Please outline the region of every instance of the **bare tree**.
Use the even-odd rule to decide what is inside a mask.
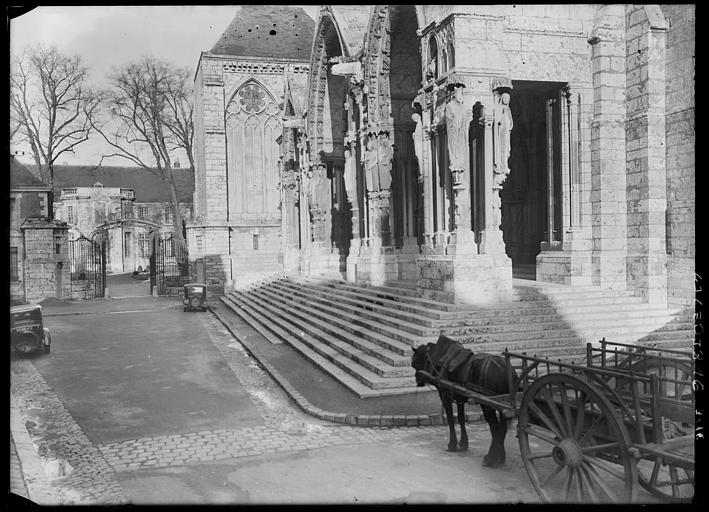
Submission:
[[[114,152],[103,157],[121,157],[147,170],[157,168],[168,189],[175,239],[184,243],[182,228],[183,219],[179,206],[180,200],[175,182],[170,154],[179,147],[186,151],[193,176],[194,168],[192,149],[193,138],[191,92],[189,86],[189,70],[179,68],[170,63],[151,57],[145,57],[140,61],[122,66],[109,77],[113,88],[108,93],[108,115],[105,125],[95,127]]]
[[[10,76],[11,137],[15,142],[28,144],[38,170],[43,179],[53,190],[54,184],[54,164],[62,154],[72,152],[80,144],[88,140],[92,132],[92,120],[102,100],[102,96],[87,85],[88,72],[78,55],[70,56],[64,55],[55,47],[36,46],[19,56],[14,56]],[[50,194],[49,217],[53,216],[53,193]]]

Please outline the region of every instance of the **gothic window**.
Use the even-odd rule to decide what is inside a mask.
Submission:
[[[427,77],[429,80],[438,78],[438,47],[435,36],[431,35],[429,41],[427,69],[426,71]]]
[[[272,95],[263,87],[255,81],[250,81],[236,92],[227,107],[227,154],[229,174],[230,213],[261,213],[277,211],[279,198],[275,184],[279,181],[278,166],[279,147],[276,140],[282,133],[282,126],[278,116],[279,108]]]

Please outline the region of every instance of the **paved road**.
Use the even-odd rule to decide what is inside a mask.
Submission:
[[[247,503],[538,503],[523,469],[513,433],[507,438],[508,464],[502,469],[486,469],[479,465],[490,439],[484,422],[470,425],[471,447],[467,453],[445,453],[447,427],[370,428],[328,423],[302,414],[210,313],[183,313],[178,299],[143,297],[130,299],[91,301],[79,306],[46,308],[46,323],[53,332],[52,353],[14,357],[11,367],[12,391],[54,486],[69,502],[93,504],[126,503],[144,504]],[[74,314],[79,307],[87,314]]]

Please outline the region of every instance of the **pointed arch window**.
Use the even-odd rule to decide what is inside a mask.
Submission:
[[[229,177],[229,211],[234,214],[247,213],[277,213],[279,197],[275,184],[279,182],[278,165],[279,146],[276,139],[282,132],[282,123],[278,116],[279,108],[272,94],[262,85],[253,79],[238,89],[227,106],[227,158]]]
[[[438,45],[435,36],[431,35],[430,39],[429,39],[427,71],[427,77],[429,80],[433,80],[437,79],[439,75],[438,70]]]

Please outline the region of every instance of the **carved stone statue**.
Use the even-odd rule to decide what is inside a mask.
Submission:
[[[351,150],[350,146],[347,144],[344,154],[345,158],[344,173],[344,183],[349,202],[355,205],[356,197],[356,159]]]
[[[450,169],[465,169],[466,159],[466,154],[468,150],[468,131],[470,119],[463,102],[463,89],[465,86],[461,84],[454,84],[454,98],[445,106],[445,114],[448,143],[448,149],[450,165]]]
[[[417,169],[419,180],[423,174],[423,123],[420,114],[414,113],[411,117],[415,124],[415,129],[412,135],[414,151],[418,167]]]
[[[500,98],[499,102],[494,111],[494,124],[496,140],[496,163],[499,171],[505,172],[509,171],[508,161],[510,153],[510,133],[513,127],[513,120],[509,104],[511,96],[507,93],[503,93]]]
[[[389,190],[392,180],[392,169],[393,149],[387,133],[380,133],[377,140],[378,142],[378,163],[379,185],[379,190]]]
[[[379,181],[379,175],[377,165],[378,157],[375,137],[371,136],[367,136],[366,148],[364,158],[364,162],[366,177],[367,190],[371,192],[380,190]]]

